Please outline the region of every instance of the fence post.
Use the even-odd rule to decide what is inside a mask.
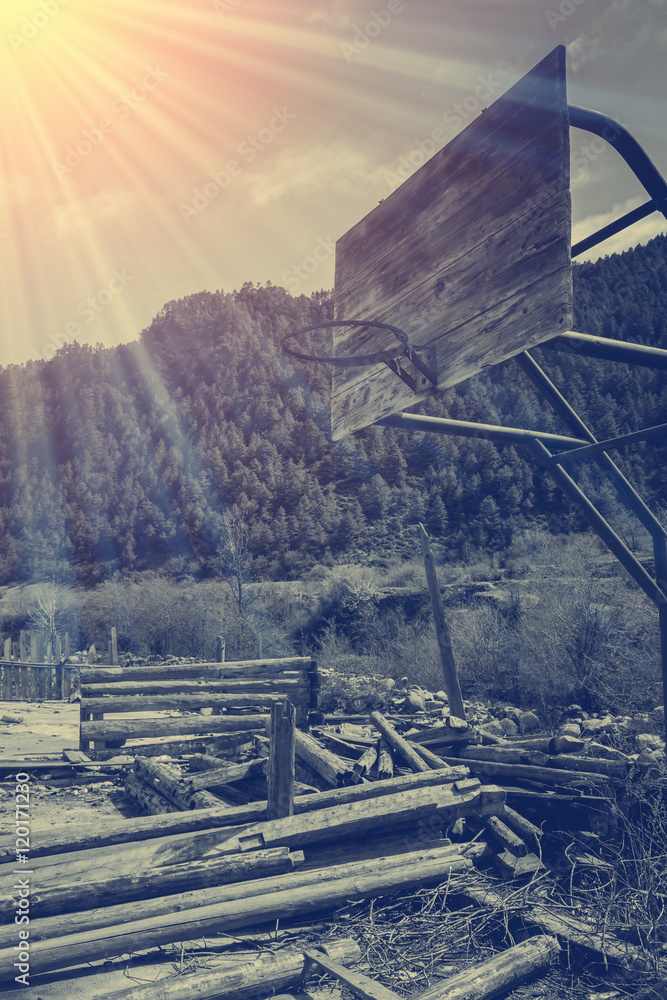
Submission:
[[[95,645],[93,643],[88,650],[88,655],[87,659],[89,665],[94,665],[96,661],[97,657]]]
[[[65,633],[64,652],[64,658],[67,660],[70,656],[70,644],[69,633],[67,632]]]
[[[225,637],[220,635],[216,637],[216,662],[221,663],[225,662]]]
[[[11,638],[4,639],[4,646],[3,659],[6,661],[11,661],[12,657],[12,642]]]
[[[57,664],[60,664],[62,661],[62,648],[60,636],[57,633],[55,639],[55,644],[54,659]]]
[[[443,681],[448,700],[450,714],[465,720],[465,711],[455,663],[451,647],[451,641],[437,578],[434,559],[431,550],[428,536],[423,526],[419,524],[419,532],[432,607],[443,674]]]
[[[19,659],[23,661],[27,660],[27,651],[26,632],[21,629],[19,637]]]
[[[281,818],[293,814],[294,798],[296,709],[286,697],[281,702],[274,702],[271,707],[271,727],[268,775],[267,815],[268,820]]]
[[[111,649],[110,662],[112,666],[117,666],[119,663],[118,653],[117,632],[116,627],[111,627]]]
[[[30,661],[34,663],[38,662],[38,637],[36,632],[31,630],[30,633]]]

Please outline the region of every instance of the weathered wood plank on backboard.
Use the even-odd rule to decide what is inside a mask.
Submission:
[[[438,391],[569,329],[572,321],[571,242],[571,208],[569,188],[569,129],[565,80],[565,48],[559,46],[336,243],[335,314],[337,319],[376,320],[403,328],[411,345],[433,349]],[[334,440],[420,401],[433,390],[426,383],[415,393],[383,364],[364,368],[334,368],[332,391],[332,436]],[[351,356],[397,349],[397,343],[390,333],[375,328],[334,330],[334,355]],[[409,361],[403,366],[414,375]]]

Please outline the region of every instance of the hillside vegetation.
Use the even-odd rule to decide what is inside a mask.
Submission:
[[[112,350],[69,344],[50,360],[0,369],[0,583],[52,579],[90,585],[113,576],[151,569],[206,578],[232,573],[250,579],[295,579],[318,562],[365,561],[369,554],[407,555],[415,544],[409,527],[421,520],[454,558],[470,559],[475,551],[503,551],[519,528],[542,525],[560,533],[582,528],[553,485],[517,447],[498,448],[488,442],[418,435],[375,427],[333,445],[329,439],[329,368],[292,361],[279,346],[289,331],[331,316],[331,296],[324,292],[293,298],[283,288],[246,286],[231,294],[203,292],[166,305],[138,341]],[[645,247],[575,267],[576,329],[667,348],[667,237],[658,237]],[[601,438],[667,420],[667,388],[664,375],[626,366],[536,351],[554,380]],[[434,415],[564,431],[512,361],[431,399],[422,409]],[[624,468],[654,506],[664,501],[667,486],[666,451],[651,444],[623,452]],[[590,467],[580,472],[581,485],[594,489],[604,514],[619,518],[615,496]],[[618,521],[630,542],[636,541],[628,524]]]

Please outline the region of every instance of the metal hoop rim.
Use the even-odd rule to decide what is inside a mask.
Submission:
[[[335,364],[344,367],[359,367],[383,362],[392,357],[390,352],[382,352],[354,357],[339,357],[307,355],[296,351],[286,346],[286,341],[293,337],[319,329],[346,326],[360,327],[369,326],[387,330],[393,333],[403,347],[409,347],[406,333],[397,327],[377,321],[365,320],[340,320],[338,321],[326,321],[291,332],[282,342],[283,350],[288,354],[301,360]]]

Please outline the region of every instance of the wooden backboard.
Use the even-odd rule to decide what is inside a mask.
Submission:
[[[569,122],[567,112],[564,46],[558,47],[336,242],[335,319],[376,320],[403,329],[411,345],[427,349],[436,374],[436,389],[444,389],[572,327],[571,240],[571,206],[569,188]],[[332,388],[332,438],[336,440],[418,402],[434,390],[419,374],[418,391],[414,391],[383,363],[366,368],[334,368]],[[335,329],[334,355],[357,356],[390,350],[399,356],[397,340],[385,330],[370,328]],[[415,375],[410,361],[402,361],[402,368]]]

